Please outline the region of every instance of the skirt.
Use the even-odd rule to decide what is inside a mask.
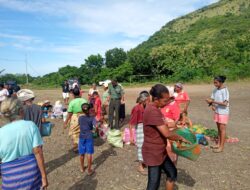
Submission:
[[[144,123],[139,123],[136,128],[136,137],[137,153],[138,161],[144,162],[143,161],[142,152],[142,148],[144,140],[143,124]]]
[[[79,140],[80,130],[79,122],[78,120],[80,116],[79,114],[73,114],[71,118],[69,132],[69,136],[71,137],[74,144],[77,145]]]
[[[13,161],[1,164],[2,180],[2,189],[5,190],[14,190],[12,189],[19,190],[23,189],[28,190],[40,190],[42,184],[40,171],[38,167],[37,162],[34,155],[32,154],[33,155],[24,156],[17,159]]]

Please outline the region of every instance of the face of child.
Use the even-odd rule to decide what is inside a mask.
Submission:
[[[157,99],[157,100],[156,104],[157,102],[157,107],[161,107],[160,108],[164,107],[167,103],[169,99],[170,98],[168,93],[162,93],[162,97],[159,99]]]
[[[216,88],[220,88],[222,85],[222,83],[217,80],[214,80],[214,85]]]

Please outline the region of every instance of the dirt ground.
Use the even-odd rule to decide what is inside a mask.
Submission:
[[[62,120],[53,120],[55,126],[51,136],[44,138],[45,144],[43,149],[44,151],[49,182],[49,189],[54,190],[82,190],[141,190],[146,189],[147,177],[140,175],[136,170],[137,164],[136,159],[136,148],[133,146],[126,146],[122,149],[118,148],[114,148],[99,139],[95,141],[94,167],[96,174],[90,177],[85,174],[80,173],[78,155],[71,152],[71,143],[68,135],[68,131],[63,129]],[[230,95],[230,107],[231,111],[230,120],[227,130],[229,136],[240,138],[240,143],[227,143],[224,152],[219,154],[215,154],[209,149],[204,148],[200,157],[195,163],[180,157],[178,161],[178,180],[175,189],[184,190],[194,189],[199,190],[205,190],[250,189],[250,182],[249,178],[250,174],[250,146],[249,142],[250,128],[250,84],[241,82],[242,83],[232,83],[228,84]],[[204,100],[209,97],[213,88],[212,84],[210,85],[186,85],[185,89],[189,94],[191,98],[191,102],[189,111],[190,116],[194,123],[200,123],[211,128],[215,128],[215,124],[212,119],[212,113],[206,104]],[[150,87],[141,88],[126,88],[126,113],[129,114],[139,92]],[[38,101],[49,99],[53,104],[56,99],[61,99],[61,94],[60,90],[40,90],[36,92]],[[164,175],[162,175],[162,182],[161,189],[164,189]]]

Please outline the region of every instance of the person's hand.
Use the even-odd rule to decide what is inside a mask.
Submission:
[[[213,100],[209,98],[207,100],[206,98],[206,102],[209,104],[212,104],[213,102]]]
[[[63,126],[65,130],[67,127],[67,123],[65,121]]]
[[[130,139],[130,144],[133,145],[135,144],[133,139],[131,137]]]
[[[121,100],[121,104],[125,104],[125,100]]]
[[[49,184],[48,183],[47,177],[42,177],[42,189],[45,190],[46,190]]]

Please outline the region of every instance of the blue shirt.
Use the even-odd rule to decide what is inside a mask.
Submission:
[[[228,102],[227,106],[226,106],[215,104],[215,112],[222,115],[228,115],[229,113],[229,92],[227,88],[225,87],[226,88],[218,89],[214,89],[212,93],[211,98],[212,99],[217,102],[223,102],[227,101]]]
[[[34,122],[30,121],[18,120],[20,121],[15,121],[4,126],[0,128],[0,160],[1,158],[3,163],[12,161],[20,157],[29,155],[33,153],[33,148],[37,147],[43,144],[43,142],[38,128],[35,124]]]
[[[96,125],[96,121],[94,117],[86,116],[81,116],[79,117],[80,133],[80,138],[87,139],[92,139],[93,137],[92,133],[93,127],[94,126]]]

